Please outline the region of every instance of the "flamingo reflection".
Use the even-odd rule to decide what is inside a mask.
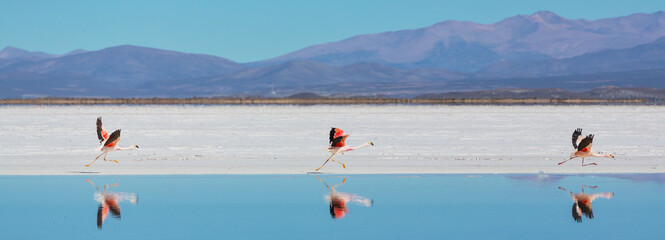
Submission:
[[[595,189],[598,186],[590,186],[582,185],[582,193],[574,193],[565,189],[566,188],[559,187],[557,188],[569,193],[574,203],[572,209],[572,213],[573,219],[577,222],[582,222],[582,215],[586,216],[589,220],[594,218],[592,205],[591,204],[595,199],[600,197],[602,198],[611,199],[614,195],[614,193],[606,192],[603,193],[589,194],[584,193],[584,187]]]
[[[94,197],[95,201],[99,202],[100,204],[97,211],[97,227],[101,229],[103,223],[108,216],[109,211],[114,218],[120,219],[121,217],[120,207],[119,203],[123,201],[127,201],[135,205],[138,201],[138,197],[135,193],[113,192],[106,191],[112,187],[117,187],[118,183],[111,185],[104,185],[101,191],[91,180],[85,180],[93,186],[96,190]]]
[[[329,203],[330,214],[332,218],[337,219],[344,218],[346,213],[350,212],[345,204],[353,202],[369,207],[373,206],[373,200],[357,195],[350,193],[338,192],[335,188],[345,183],[346,179],[345,179],[340,183],[331,187],[322,180],[321,178],[317,177],[326,187],[330,191],[330,195],[327,195],[325,198]]]

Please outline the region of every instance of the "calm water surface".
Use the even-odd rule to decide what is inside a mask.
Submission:
[[[153,176],[0,176],[0,239],[186,239],[205,238],[358,239],[452,238],[457,239],[581,239],[661,239],[665,231],[662,224],[665,213],[665,174],[634,174],[628,175],[353,175],[255,175],[251,176],[229,175]],[[577,197],[579,204],[574,203],[573,196]]]

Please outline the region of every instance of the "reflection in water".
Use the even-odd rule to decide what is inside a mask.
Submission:
[[[371,207],[373,204],[373,200],[354,194],[341,192],[337,192],[335,188],[345,183],[347,179],[345,179],[340,183],[331,187],[328,186],[321,178],[317,177],[330,191],[330,194],[325,197],[328,202],[329,202],[329,206],[331,217],[337,219],[344,218],[346,213],[350,212],[345,204],[353,202],[361,204],[367,207]]]
[[[597,186],[590,187],[582,184],[582,193],[574,193],[565,189],[566,188],[558,187],[558,188],[569,193],[574,203],[572,209],[572,216],[576,222],[582,222],[582,215],[583,215],[590,219],[594,218],[592,205],[591,204],[596,198],[600,197],[610,199],[614,196],[614,193],[607,192],[594,194],[588,194],[584,193],[584,187],[595,189]]]
[[[563,179],[567,177],[569,175],[555,175],[547,174],[541,171],[537,175],[533,174],[514,174],[506,175],[507,178],[518,180],[528,180],[536,182],[555,182]]]
[[[119,203],[123,201],[128,201],[133,204],[137,204],[138,200],[138,196],[134,193],[112,192],[107,191],[107,188],[117,187],[118,183],[111,185],[104,185],[102,192],[91,180],[85,180],[88,182],[96,189],[94,196],[95,201],[99,202],[100,204],[97,211],[97,226],[100,230],[102,228],[102,224],[108,216],[109,210],[114,218],[120,219],[121,215]]]
[[[661,184],[665,184],[665,173],[651,173],[629,174],[576,174],[572,175],[568,174],[548,174],[541,171],[539,174],[509,174],[505,176],[508,178],[518,180],[524,180],[538,182],[555,182],[571,177],[578,177],[601,176],[611,178],[624,179],[639,182],[655,182]]]
[[[567,174],[549,174],[542,171],[537,174],[507,174],[506,177],[511,179],[538,182],[557,182],[570,177],[577,177],[600,176],[616,178],[632,180],[637,181],[660,181],[665,183],[665,174],[573,174],[575,175]]]
[[[654,173],[652,174],[614,174],[610,177],[613,177],[621,179],[625,179],[638,182],[655,182],[661,184],[665,184],[665,173]]]

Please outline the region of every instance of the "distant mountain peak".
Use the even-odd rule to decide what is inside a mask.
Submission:
[[[536,17],[549,18],[556,17],[561,18],[560,16],[553,12],[544,10],[540,10],[542,11],[538,11],[530,15]]]
[[[147,50],[166,51],[168,50],[159,49],[155,48],[145,47],[133,45],[125,44],[126,45],[121,45],[109,47],[99,50],[102,51],[115,51],[119,50],[124,51],[128,51]]]
[[[64,56],[68,56],[77,54],[89,52],[87,50],[81,49],[77,49],[72,51],[71,51],[63,55]]]
[[[29,54],[29,52],[25,50],[10,46],[6,46],[1,52],[0,50],[0,59],[7,59],[12,58],[23,55]]]
[[[535,21],[540,21],[552,24],[556,24],[563,23],[566,19],[552,12],[548,11],[537,11],[531,15],[532,19],[537,20]]]
[[[53,55],[41,52],[32,52],[11,46],[7,46],[1,51],[0,52],[0,59],[22,58],[49,58],[55,56]]]
[[[538,11],[530,14],[513,16],[494,23],[483,24],[469,21],[446,20],[426,27],[355,36],[339,41],[310,46],[284,55],[258,62],[257,65],[270,65],[299,60],[312,60],[329,64],[333,66],[345,66],[360,62],[372,62],[400,68],[435,68],[466,72],[474,72],[493,64],[504,61],[524,61],[568,58],[609,49],[625,49],[651,42],[665,35],[665,12],[635,14],[627,16],[593,20],[577,19],[568,19],[550,11]]]
[[[11,51],[22,51],[27,52],[27,51],[22,49],[11,46],[8,46],[6,47],[1,51],[0,52]]]
[[[538,11],[530,15],[518,15],[507,18],[495,24],[501,26],[501,25],[508,26],[514,29],[526,26],[533,23],[556,24],[560,24],[570,20],[562,17],[552,12],[548,11]]]

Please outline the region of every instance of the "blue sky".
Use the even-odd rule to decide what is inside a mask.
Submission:
[[[650,13],[665,9],[665,0],[642,0],[637,3],[621,0],[475,0],[439,1],[431,0],[409,1],[370,1],[348,0],[325,1],[311,0],[276,1],[264,0],[229,1],[127,1],[123,0],[103,1],[44,1],[22,0],[18,1],[4,1],[0,6],[0,47],[13,46],[28,50],[60,54],[76,49],[97,50],[107,47],[128,44],[185,52],[210,54],[239,62],[248,62],[262,60],[274,57],[312,45],[341,40],[355,35],[424,27],[446,20],[460,20],[488,23],[496,22],[508,17],[520,14],[531,14],[539,10],[552,11],[564,17],[574,19],[582,18],[590,20],[628,15],[641,12]]]

